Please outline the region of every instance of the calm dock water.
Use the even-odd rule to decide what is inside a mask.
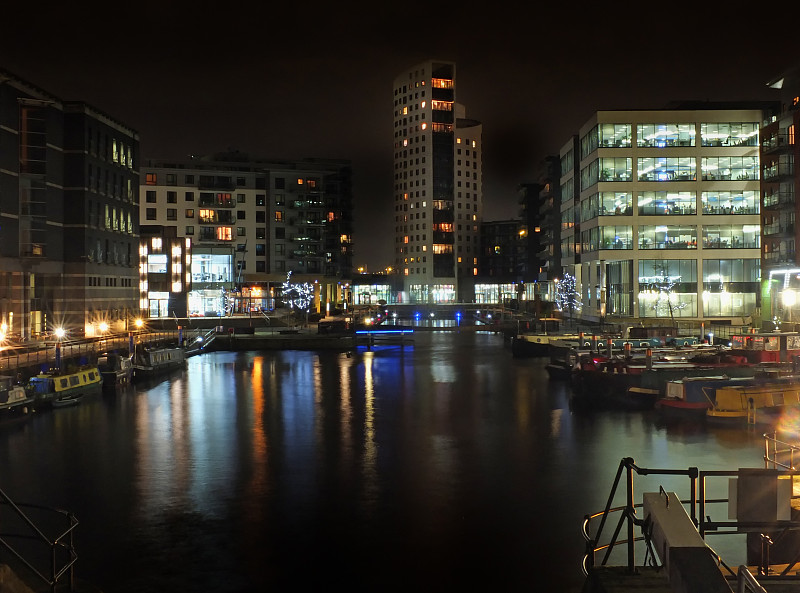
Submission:
[[[568,385],[549,381],[541,359],[514,359],[501,334],[478,332],[416,332],[410,345],[385,344],[349,352],[280,351],[207,353],[190,359],[186,369],[151,385],[137,385],[69,408],[37,413],[25,424],[0,430],[0,487],[14,499],[66,508],[78,515],[78,576],[108,593],[192,590],[222,592],[320,590],[340,585],[350,591],[453,591],[478,588],[494,591],[554,590],[577,592],[583,583],[581,523],[584,515],[603,508],[620,458],[633,456],[640,466],[715,469],[762,466],[760,433],[698,426],[664,425],[651,413],[572,413]]]

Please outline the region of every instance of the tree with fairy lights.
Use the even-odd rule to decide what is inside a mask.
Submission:
[[[677,294],[674,289],[677,281],[680,277],[673,277],[668,274],[663,265],[657,272],[658,275],[653,277],[647,288],[653,300],[650,307],[655,313],[656,317],[663,317],[668,314],[673,325],[675,324],[674,313],[685,308],[688,304],[677,300]]]
[[[284,301],[291,309],[296,309],[307,314],[313,301],[314,289],[314,285],[309,283],[293,283],[291,280],[292,271],[288,271],[286,280],[282,286],[282,293]]]
[[[576,278],[566,272],[561,280],[556,279],[555,294],[555,303],[558,310],[562,312],[569,311],[570,322],[575,311],[579,311],[582,307],[582,303],[579,292],[576,287]]]

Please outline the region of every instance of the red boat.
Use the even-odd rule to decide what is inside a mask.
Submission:
[[[746,357],[749,363],[791,362],[794,356],[800,356],[800,333],[794,332],[773,332],[769,333],[734,334],[731,338],[731,346],[730,353]]]

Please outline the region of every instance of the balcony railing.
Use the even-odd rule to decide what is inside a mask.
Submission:
[[[795,196],[793,191],[778,191],[777,192],[764,196],[764,208],[772,208],[791,205],[795,205]]]
[[[770,264],[793,263],[795,262],[795,251],[787,251],[785,252],[772,252],[764,254],[764,261]]]
[[[782,152],[792,146],[791,137],[786,133],[778,133],[778,134],[763,138],[761,146],[763,151],[766,153]]]
[[[794,223],[784,223],[782,224],[776,224],[764,225],[762,228],[762,232],[764,236],[786,235],[794,235]]]
[[[770,181],[782,178],[791,177],[794,175],[794,168],[793,163],[780,163],[764,169],[764,181]]]

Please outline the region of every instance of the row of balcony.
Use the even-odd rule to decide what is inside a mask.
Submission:
[[[764,196],[764,208],[766,209],[779,208],[785,206],[794,206],[795,202],[795,196],[793,191],[784,191],[780,190]]]
[[[794,146],[794,136],[784,132],[783,132],[765,137],[762,137],[761,146],[763,152],[768,153],[782,152]]]
[[[794,168],[793,163],[778,163],[772,166],[764,168],[763,173],[763,177],[764,181],[773,181],[785,178],[790,178],[794,176]]]
[[[762,226],[762,232],[763,236],[794,235],[795,229],[794,223],[771,224]]]
[[[765,253],[763,258],[765,262],[771,265],[777,264],[790,263],[795,263],[795,251],[787,251],[773,252]]]

